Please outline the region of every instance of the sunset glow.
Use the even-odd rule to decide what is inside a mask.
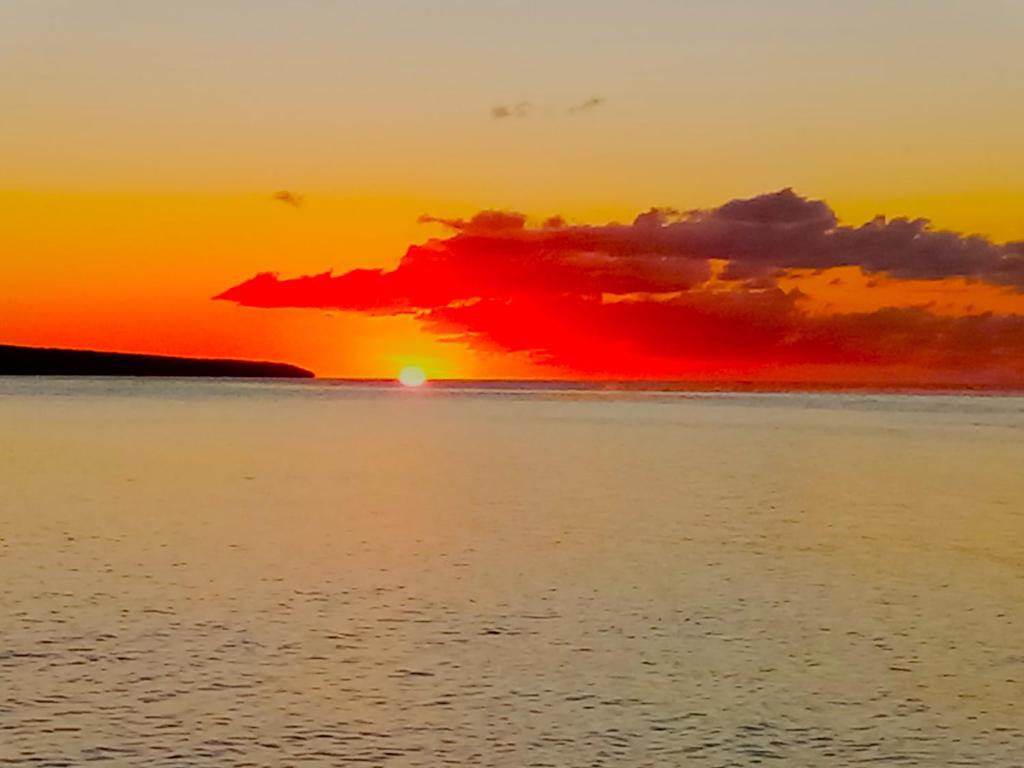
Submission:
[[[922,14],[909,5],[654,3],[641,48],[621,36],[636,20],[628,4],[554,3],[540,22],[515,7],[429,6],[401,0],[285,6],[265,1],[132,6],[102,0],[86,4],[15,3],[0,13],[0,48],[9,76],[0,85],[2,136],[0,343],[287,361],[323,376],[389,378],[403,365],[427,365],[433,378],[670,378],[1006,384],[1022,381],[1024,148],[1019,139],[1024,110],[1010,73],[1018,67],[1024,11],[1012,3],[933,4]]]
[[[0,764],[160,766],[616,766],[1024,766],[1020,635],[1024,588],[1024,0],[546,0],[542,2],[462,0],[0,0],[0,559],[3,563]]]

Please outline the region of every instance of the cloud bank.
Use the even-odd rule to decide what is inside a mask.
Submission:
[[[1024,315],[983,312],[954,316],[935,314],[929,307],[889,306],[869,312],[822,312],[812,307],[792,276],[849,267],[886,280],[945,281],[957,278],[1024,294],[1024,242],[998,244],[983,237],[933,229],[926,219],[878,218],[858,227],[842,225],[826,202],[804,198],[786,189],[704,210],[651,209],[627,224],[569,225],[557,217],[533,227],[522,214],[486,210],[467,220],[423,218],[450,228],[450,236],[410,247],[395,269],[363,269],[291,278],[261,273],[214,297],[252,307],[301,307],[416,316],[429,331],[479,349],[520,352],[541,363],[584,374],[630,376],[780,375],[814,366],[840,371],[897,369],[1024,381]]]

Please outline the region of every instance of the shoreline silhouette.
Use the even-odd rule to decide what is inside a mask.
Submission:
[[[151,377],[235,377],[315,378],[312,371],[287,363],[230,359],[213,359],[69,349],[0,345],[0,375],[51,376],[128,376]]]

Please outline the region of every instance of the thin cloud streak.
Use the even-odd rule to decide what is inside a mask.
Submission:
[[[491,108],[490,113],[491,117],[496,120],[511,119],[522,119],[534,116],[538,110],[532,102],[525,101],[515,103],[497,105]],[[605,105],[606,101],[603,97],[593,97],[567,107],[544,111],[547,115],[563,113],[567,115],[574,116],[593,111]]]
[[[501,119],[514,118],[521,119],[526,117],[531,113],[532,105],[528,102],[521,102],[509,105],[497,105],[491,109],[491,117],[495,119]]]
[[[567,113],[573,115],[594,110],[604,105],[605,103],[605,99],[600,97],[594,97],[586,100],[567,109]]]

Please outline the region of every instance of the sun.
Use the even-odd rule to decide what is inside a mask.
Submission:
[[[406,366],[401,369],[398,375],[398,381],[403,385],[407,387],[416,387],[420,386],[426,382],[427,378],[422,368],[415,366]]]

